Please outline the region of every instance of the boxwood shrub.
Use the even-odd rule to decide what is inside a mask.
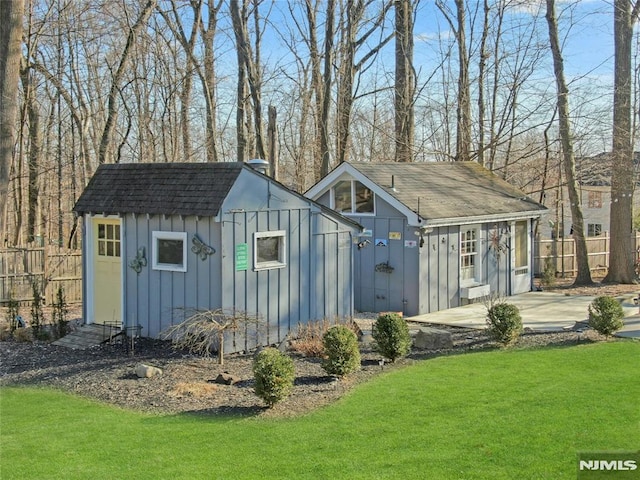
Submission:
[[[294,364],[292,359],[275,348],[265,348],[256,355],[253,364],[253,371],[255,379],[255,393],[259,397],[270,407],[289,396],[292,392],[295,378]]]

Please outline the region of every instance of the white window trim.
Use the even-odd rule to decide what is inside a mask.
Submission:
[[[344,216],[367,216],[372,217],[376,215],[376,210],[377,196],[375,192],[371,189],[358,180],[352,179],[343,178],[335,182],[330,189],[330,200],[331,208],[335,210],[336,209],[335,194],[335,186],[338,182],[345,181],[349,181],[350,183],[351,212],[338,212]],[[359,212],[355,211],[356,206],[355,201],[356,192],[355,191],[355,181],[360,183],[371,191],[373,195],[373,212]]]
[[[459,266],[460,286],[463,287],[468,287],[482,284],[482,255],[481,246],[483,243],[482,238],[482,230],[479,224],[475,224],[471,225],[465,225],[460,228],[458,251],[460,267]],[[475,242],[476,250],[474,256],[474,277],[470,279],[462,279],[462,242],[463,232],[469,230],[475,230],[476,236]]]
[[[254,270],[266,270],[286,267],[287,255],[286,230],[278,230],[274,231],[255,232],[253,242],[253,264]],[[281,237],[281,250],[280,255],[281,259],[278,261],[258,262],[258,239],[265,238],[269,238],[272,237]]]
[[[183,272],[187,272],[187,232],[152,231],[152,270]],[[157,247],[158,240],[182,240],[183,246],[183,260],[182,265],[161,263],[158,260],[158,245]]]

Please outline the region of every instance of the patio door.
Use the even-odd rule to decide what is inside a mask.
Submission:
[[[121,313],[122,287],[121,232],[120,219],[93,218],[93,322],[98,324],[109,325],[120,327],[122,323]]]
[[[529,231],[529,220],[515,221],[511,226],[512,247],[511,258],[512,295],[531,291],[531,267],[530,263],[531,255],[531,245]]]

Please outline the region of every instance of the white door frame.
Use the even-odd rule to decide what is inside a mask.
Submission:
[[[97,215],[87,214],[85,217],[85,249],[87,257],[86,268],[87,268],[86,275],[86,311],[87,319],[85,319],[85,324],[91,324],[95,323],[95,300],[94,296],[95,282],[95,238],[96,234],[93,221],[102,219],[107,220],[119,220],[120,224],[121,254],[121,274],[120,285],[121,291],[120,300],[120,316],[122,324],[124,323],[124,281],[125,269],[124,265],[125,257],[125,251],[123,223],[120,215]]]
[[[521,219],[510,222],[510,236],[511,240],[510,263],[510,271],[511,295],[528,292],[532,289],[532,258],[531,219]],[[526,234],[527,242],[526,253],[527,265],[516,269],[516,223],[526,221]]]

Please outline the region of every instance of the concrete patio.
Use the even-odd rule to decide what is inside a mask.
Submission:
[[[530,292],[508,297],[507,301],[519,307],[523,321],[524,327],[539,331],[559,331],[573,328],[577,322],[586,322],[588,318],[588,307],[595,297],[591,296],[566,296],[562,294],[546,292]],[[409,322],[438,324],[479,329],[485,328],[486,308],[481,301],[473,304],[406,318]],[[624,337],[640,338],[640,308],[634,304],[634,297],[637,298],[638,294],[619,297],[625,313],[625,327],[616,335]]]

